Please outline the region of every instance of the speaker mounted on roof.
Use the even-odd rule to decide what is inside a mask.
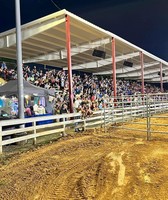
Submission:
[[[101,51],[101,50],[94,49],[92,55],[93,56],[105,59],[106,53],[105,51]]]
[[[165,73],[162,73],[162,77],[165,77]],[[159,71],[158,73],[159,77],[161,75]]]
[[[133,63],[125,60],[123,64],[124,66],[133,67]]]

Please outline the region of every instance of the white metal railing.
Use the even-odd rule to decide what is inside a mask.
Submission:
[[[139,102],[131,101],[127,102],[123,101],[123,97],[119,104],[117,104],[118,108],[114,111],[115,121],[122,122],[121,126],[113,126],[114,128],[118,128],[122,129],[139,131],[148,133],[147,134],[148,141],[151,137],[151,133],[168,133],[168,131],[153,131],[153,126],[157,125],[156,123],[152,125],[151,119],[154,118],[159,118],[159,116],[155,116],[156,114],[165,113],[168,111],[168,94],[167,94],[161,93],[163,94],[155,94],[141,95],[141,101]],[[136,118],[140,118],[141,117],[145,117],[146,121],[140,123],[135,121],[134,119]],[[126,121],[130,121],[133,126],[134,127],[127,126]],[[133,125],[135,124],[139,124],[144,125],[146,126],[139,126],[142,128],[135,128],[137,127]],[[163,123],[165,124],[158,124],[158,126],[168,126],[168,124]],[[106,119],[106,123],[109,123],[108,119]],[[163,117],[168,118],[168,115]]]
[[[85,129],[88,127],[98,125],[103,123],[103,119],[102,116],[103,111],[96,111],[92,117],[84,119],[81,114],[82,113],[77,113],[65,114],[48,116],[40,117],[36,117],[21,119],[7,120],[1,121],[0,126],[0,153],[2,153],[2,148],[5,144],[6,145],[30,139],[33,139],[35,144],[36,142],[36,138],[51,134],[60,133],[64,133],[66,132],[66,128],[67,126],[71,126],[75,127],[77,123]],[[15,127],[13,126],[18,126],[18,128],[9,128],[11,127]],[[26,127],[27,124],[32,124],[28,127]]]
[[[160,101],[151,102],[145,101],[138,105],[130,101],[128,106],[124,106],[124,104],[121,100],[120,107],[113,106],[105,108],[103,110],[94,112],[92,116],[88,118],[83,118],[81,113],[76,113],[57,115],[21,119],[7,120],[1,121],[0,126],[0,153],[2,153],[2,147],[5,145],[14,143],[30,139],[33,139],[36,144],[36,138],[51,134],[60,133],[66,133],[67,126],[76,127],[76,123],[86,130],[89,127],[93,127],[98,125],[105,126],[110,123],[116,123],[120,122],[123,123],[129,120],[141,117],[145,117],[149,118],[149,110],[150,112],[150,118],[154,114],[168,111],[168,101],[165,100],[160,102]],[[4,127],[10,126],[18,126],[18,128],[11,129],[11,128],[7,129]],[[146,129],[142,131],[150,132],[151,131]],[[32,126],[26,127],[27,124],[31,124]],[[45,123],[46,121],[49,121],[49,123]],[[44,123],[38,123],[39,122],[44,122]]]

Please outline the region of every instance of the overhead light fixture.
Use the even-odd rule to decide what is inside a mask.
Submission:
[[[93,56],[105,59],[106,53],[105,51],[94,49],[92,55]]]
[[[123,64],[124,66],[133,67],[133,63],[126,60],[125,60]]]

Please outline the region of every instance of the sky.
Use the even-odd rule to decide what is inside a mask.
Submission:
[[[20,0],[21,6],[21,18],[22,24],[24,24],[39,18],[58,11],[61,9],[65,9],[104,29],[109,31],[127,40],[132,43],[157,56],[167,61],[168,61],[168,0]],[[0,0],[0,32],[8,30],[15,27],[15,0]]]

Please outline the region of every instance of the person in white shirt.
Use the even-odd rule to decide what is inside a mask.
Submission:
[[[46,114],[45,109],[42,105],[40,105],[37,110],[38,114]]]
[[[78,108],[79,108],[81,104],[81,100],[79,96],[78,95],[74,102],[74,108],[75,110],[73,111],[78,112]]]

